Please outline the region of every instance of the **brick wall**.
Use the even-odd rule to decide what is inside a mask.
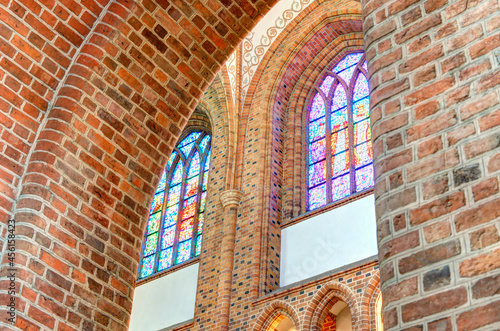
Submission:
[[[365,41],[369,61],[376,180],[376,206],[379,234],[379,253],[384,309],[385,329],[472,330],[482,327],[498,328],[500,324],[500,301],[495,296],[500,269],[498,213],[493,206],[498,203],[499,156],[498,151],[499,68],[498,49],[500,45],[499,1],[456,1],[438,0],[416,1],[372,1],[363,2]]]

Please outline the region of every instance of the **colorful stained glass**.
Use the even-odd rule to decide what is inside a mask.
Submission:
[[[343,108],[347,106],[347,97],[346,92],[342,84],[338,84],[335,90],[334,95],[332,101],[331,110],[334,111],[338,109]]]
[[[339,177],[332,180],[332,201],[336,201],[341,199],[349,195],[350,193],[350,177],[349,175],[346,175]]]
[[[191,250],[191,240],[190,240],[183,242],[179,243],[177,252],[177,256],[176,263],[180,263],[185,261],[189,259],[190,258]]]
[[[325,117],[321,117],[321,118],[309,123],[309,141],[311,142],[316,140],[325,136]]]
[[[205,210],[206,198],[206,192],[204,192],[201,194],[200,203],[199,211],[200,213],[203,212]]]
[[[370,119],[366,119],[358,123],[354,124],[354,129],[355,133],[354,140],[354,145],[357,145],[371,139]]]
[[[309,186],[311,187],[323,182],[326,180],[326,160],[325,160],[309,166]]]
[[[163,204],[164,198],[165,195],[163,191],[154,195],[153,200],[151,205],[150,214],[157,213],[155,212],[159,211]]]
[[[188,172],[188,174],[187,178],[190,178],[200,173],[200,157],[198,152],[196,151],[193,156],[191,160]]]
[[[357,64],[363,55],[363,53],[353,53],[346,56],[334,67],[333,72],[338,73],[343,70],[347,68]]]
[[[211,150],[209,150],[207,155],[206,158],[204,168],[205,172],[207,172],[209,170],[210,166],[210,160],[211,154]]]
[[[370,187],[373,186],[373,164],[364,167],[360,169],[356,170],[356,191],[358,192]]]
[[[366,70],[367,71],[368,71],[367,66],[367,61],[364,61],[363,66],[362,64],[362,68]]]
[[[164,227],[172,225],[176,223],[177,221],[177,217],[179,204],[176,204],[166,209],[164,219]]]
[[[199,145],[201,149],[201,153],[203,154],[205,149],[208,144],[210,140],[210,136],[208,135],[206,135],[202,140]]]
[[[173,248],[171,247],[167,249],[160,252],[159,262],[158,265],[158,271],[160,271],[169,268],[172,264],[172,256]]]
[[[208,173],[205,172],[203,176],[202,189],[204,191],[206,191],[207,187],[208,179]]]
[[[354,89],[353,100],[354,102],[363,98],[369,95],[369,94],[368,82],[364,74],[360,73],[357,78]]]
[[[167,178],[167,174],[165,170],[162,174],[161,178],[156,190],[156,193],[158,193],[165,190],[166,182]]]
[[[174,150],[171,154],[167,163],[167,168],[165,169],[169,170],[172,165],[174,161],[177,156],[177,152]]]
[[[331,114],[331,132],[335,133],[336,132],[346,127],[347,127],[347,119],[348,121],[347,114],[347,110],[348,109],[344,108],[336,111]]]
[[[146,242],[143,256],[147,256],[155,252],[156,250],[157,245],[158,241],[158,232],[154,233],[155,234],[150,235],[146,238]]]
[[[180,229],[179,237],[179,241],[184,241],[191,238],[193,233],[193,222],[194,218],[191,218],[181,222]]]
[[[196,205],[196,201],[197,196],[194,196],[190,198],[185,200],[184,202],[184,206],[183,210],[182,219],[186,219],[194,216]]]
[[[353,104],[353,119],[355,123],[369,116],[369,98],[367,97],[358,101]]]
[[[176,226],[174,225],[164,229],[162,237],[161,245],[161,249],[165,249],[173,245],[174,243],[176,228]]]
[[[202,236],[200,236],[202,235],[198,236],[196,241],[195,256],[199,256],[201,252],[201,246],[202,240]]]
[[[348,133],[348,129],[344,129],[346,130],[343,130],[333,134],[331,138],[331,148],[332,154],[337,154],[342,152],[347,149],[348,149],[349,143]]]
[[[352,66],[338,73],[339,77],[340,77],[347,83],[345,84],[349,84],[350,81],[355,70],[356,70],[356,66]]]
[[[198,222],[197,233],[200,234],[203,232],[204,218],[205,213],[200,213],[198,216]]]
[[[332,156],[332,176],[334,177],[344,173],[349,170],[349,155],[348,151]]]
[[[199,176],[197,176],[187,180],[185,192],[185,197],[189,197],[196,194],[197,192],[198,184],[199,180]]]
[[[180,199],[180,197],[181,185],[178,185],[170,187],[168,194],[167,208],[177,203]]]
[[[154,264],[155,260],[155,256],[153,255],[147,257],[142,259],[142,266],[141,271],[140,278],[143,278],[149,276],[153,273]]]
[[[309,163],[311,164],[319,161],[325,159],[326,153],[326,139],[322,139],[320,140],[315,142],[310,145],[310,149],[309,154],[310,158],[309,159]]]
[[[320,90],[326,95],[324,96],[328,96],[329,92],[330,89],[334,81],[334,77],[330,76],[327,76],[324,80],[321,86],[320,85]]]
[[[320,117],[325,116],[325,105],[324,101],[322,97],[319,93],[316,93],[316,95],[313,100],[309,116],[310,117],[310,121],[312,121]]]
[[[196,141],[201,134],[201,132],[192,132],[179,143],[179,147],[181,147],[187,145]]]
[[[194,146],[194,142],[179,148],[185,157],[186,158],[188,158],[189,155]]]
[[[173,186],[181,182],[182,181],[183,167],[182,163],[180,162],[179,161],[174,171],[172,178],[170,182],[170,186]]]
[[[148,235],[158,231],[159,227],[160,227],[161,213],[162,212],[158,212],[150,216],[148,223],[147,232],[146,234]]]
[[[367,142],[355,147],[354,151],[355,161],[355,167],[358,168],[362,166],[371,162],[372,162],[373,158],[372,144],[371,141]]]
[[[313,210],[326,204],[326,184],[322,184],[322,185],[309,189],[309,210]]]

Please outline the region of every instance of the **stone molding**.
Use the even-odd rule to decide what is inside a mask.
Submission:
[[[222,204],[223,208],[234,205],[234,206],[238,206],[240,203],[243,196],[243,194],[241,191],[232,189],[234,190],[227,190],[220,193],[220,200]]]

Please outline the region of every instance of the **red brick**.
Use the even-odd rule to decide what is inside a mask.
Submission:
[[[474,330],[479,328],[499,321],[500,311],[500,301],[495,301],[483,306],[477,308],[471,309],[457,316],[457,326],[459,331],[465,331]]]

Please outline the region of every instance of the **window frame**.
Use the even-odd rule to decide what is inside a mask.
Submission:
[[[356,80],[361,72],[369,80],[368,71],[361,67],[366,60],[366,51],[362,49],[352,49],[341,51],[328,66],[329,69],[324,70],[309,91],[304,104],[304,117],[305,128],[304,132],[305,136],[304,140],[305,144],[305,174],[304,189],[305,195],[304,202],[304,206],[302,214],[287,222],[287,226],[298,223],[298,222],[372,194],[374,190],[374,185],[360,191],[356,191],[355,176],[354,151],[354,125],[352,105],[353,105],[353,97]],[[349,186],[350,194],[338,200],[332,201],[332,180],[333,180],[331,164],[332,160],[331,145],[331,104],[337,84],[342,84],[346,93],[347,101],[347,130],[349,130],[349,172]],[[310,209],[309,202],[309,183],[310,173],[309,154],[311,145],[309,138],[310,111],[316,93],[320,93],[325,103],[325,141],[326,178],[325,182],[326,186],[326,203],[322,206],[318,207],[314,209]],[[341,62],[345,57],[354,53],[364,53],[356,65],[356,68],[347,87],[343,84],[344,80],[337,75],[333,70],[337,64]],[[331,76],[335,79],[328,91],[329,95],[327,97],[320,88],[327,76]],[[371,113],[368,119],[371,122]],[[372,167],[375,161],[372,159]],[[336,178],[343,176],[339,174]],[[359,168],[369,166],[369,164]],[[315,187],[322,184],[317,184]]]
[[[204,233],[197,234],[200,211],[201,195],[203,192],[203,178],[207,176],[207,193],[210,171],[209,167],[206,171],[204,166],[209,154],[212,155],[213,137],[211,130],[204,126],[196,125],[192,125],[185,129],[181,134],[175,146],[169,156],[161,174],[160,179],[167,167],[172,153],[177,152],[177,156],[173,160],[172,165],[168,171],[165,185],[164,198],[160,208],[161,212],[160,222],[158,232],[158,239],[155,253],[147,256],[154,256],[153,274],[141,278],[142,266],[144,256],[144,252],[147,242],[147,230],[150,218],[152,214],[149,213],[153,199],[149,205],[148,214],[142,241],[136,281],[136,285],[142,284],[198,262],[202,252],[203,239],[201,240],[200,249],[200,254],[196,257],[196,239]],[[180,231],[183,211],[188,173],[189,167],[196,150],[200,156],[200,169],[196,195],[195,213],[193,217],[192,243],[190,251],[190,257],[186,260],[179,263],[175,263],[177,257]],[[174,243],[172,245],[172,265],[158,272],[159,256],[161,250],[161,241],[164,230],[164,220],[168,198],[168,193],[173,175],[177,167],[179,161],[183,163],[183,172],[181,182],[177,185],[181,185],[181,189],[179,195],[179,207],[176,218]],[[201,135],[195,141],[194,147],[190,151],[187,157],[179,150],[179,144],[193,132],[201,132]],[[210,138],[204,153],[200,152],[199,144],[207,134]],[[158,188],[159,181],[154,189],[153,200]],[[207,202],[205,202],[205,214]]]

